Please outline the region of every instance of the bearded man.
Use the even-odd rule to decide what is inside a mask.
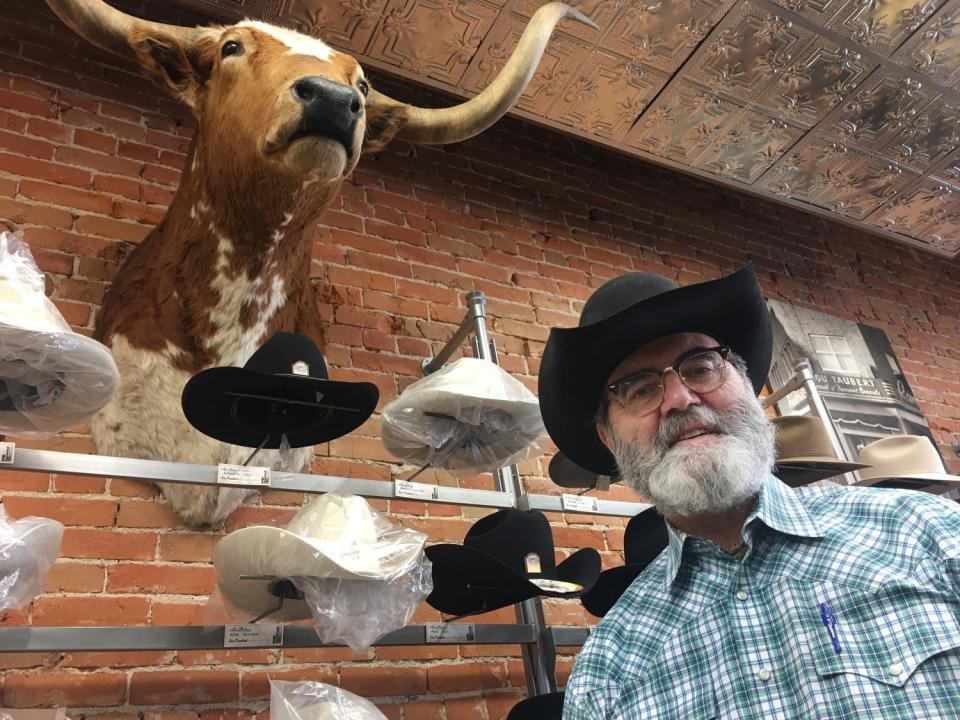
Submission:
[[[755,718],[954,718],[960,716],[960,514],[955,503],[917,492],[848,487],[791,489],[771,474],[775,453],[773,430],[756,397],[764,382],[771,360],[771,321],[751,267],[718,280],[684,287],[653,273],[631,273],[606,282],[585,304],[578,328],[552,329],[543,357],[539,393],[545,425],[562,453],[597,474],[616,474],[667,519],[669,546],[640,574],[591,635],[578,658],[566,690],[563,720]]]

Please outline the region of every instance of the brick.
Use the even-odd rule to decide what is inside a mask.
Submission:
[[[136,593],[190,595],[209,595],[217,583],[212,567],[141,564],[123,564],[109,566],[107,574],[107,591],[113,593]]]
[[[102,500],[56,497],[37,497],[7,496],[3,505],[11,517],[18,518],[30,515],[45,517],[60,521],[66,525],[107,526],[112,525],[116,514],[116,502],[111,500]]]
[[[155,558],[157,539],[156,532],[123,532],[115,530],[94,530],[68,527],[65,531],[61,549],[61,557],[84,558],[97,558],[121,560],[148,560]]]
[[[158,528],[185,527],[183,522],[168,505],[160,502],[132,500],[124,500],[120,504],[117,520],[118,527],[143,528]]]
[[[7,676],[4,682],[1,696],[6,707],[17,708],[78,706],[89,707],[120,706],[125,700],[127,680],[125,673],[110,672],[72,673],[44,670],[37,674],[18,673]]]
[[[164,602],[154,601],[151,609],[152,625],[162,626],[204,625],[204,609],[205,603]]]
[[[239,673],[231,671],[188,670],[190,671],[162,671],[158,672],[134,671],[130,680],[130,702],[134,704],[158,704],[219,703],[233,702],[239,699]]]
[[[264,700],[270,697],[269,679],[292,682],[307,681],[315,681],[337,686],[337,670],[332,667],[311,666],[299,668],[277,669],[267,671],[255,670],[243,671],[241,696],[242,700]]]
[[[23,177],[23,176],[65,184],[77,187],[89,187],[91,180],[91,175],[88,171],[77,168],[67,167],[57,163],[34,159],[6,153],[0,153],[0,171]]]
[[[33,622],[39,626],[110,626],[119,625],[126,626],[146,624],[149,602],[146,598],[97,596],[58,597],[40,596],[34,601],[33,612]]]
[[[61,558],[51,568],[45,591],[52,593],[58,592],[97,593],[102,591],[104,587],[105,571],[103,567],[93,564],[66,561]]]
[[[427,671],[429,692],[439,694],[460,692],[465,688],[497,688],[504,687],[507,683],[506,671],[502,663],[487,663],[475,662],[470,664],[440,665],[431,666]]]
[[[112,207],[112,200],[97,193],[73,189],[30,180],[22,180],[20,192],[24,197],[37,201],[73,209],[103,214],[109,213]]]
[[[341,668],[340,687],[363,697],[382,697],[394,695],[403,695],[408,696],[425,694],[427,687],[427,668],[400,665],[385,667],[345,666]]]
[[[217,538],[208,534],[190,533],[188,534],[165,534],[160,537],[159,556],[161,560],[168,561],[193,562],[211,562]]]
[[[45,473],[5,469],[0,474],[0,490],[17,491],[23,492],[38,491],[42,492],[47,490],[50,485],[50,476]]]

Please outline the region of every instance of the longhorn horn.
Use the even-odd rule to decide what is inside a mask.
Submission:
[[[448,144],[468,139],[486,130],[510,109],[523,92],[536,69],[555,26],[562,18],[569,17],[596,29],[596,24],[583,14],[563,2],[551,2],[538,9],[532,17],[524,31],[514,52],[504,67],[491,84],[475,97],[457,106],[440,109],[421,108],[399,102],[376,92],[372,103],[404,107],[408,120],[395,137],[417,144]]]
[[[105,50],[124,56],[131,56],[130,36],[135,29],[145,30],[174,37],[179,41],[185,50],[191,49],[201,37],[203,29],[185,27],[148,21],[128,15],[112,7],[101,0],[46,0],[47,4],[62,21],[87,41]]]

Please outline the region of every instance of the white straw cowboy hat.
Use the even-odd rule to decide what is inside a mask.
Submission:
[[[38,270],[26,245],[11,234],[0,232],[0,431],[16,435],[58,432],[88,419],[109,401],[119,385],[119,374],[109,349],[93,339],[72,331],[56,307],[45,295],[43,274]]]
[[[938,491],[945,491],[960,483],[960,477],[948,473],[939,454],[928,437],[912,435],[895,435],[879,439],[865,446],[860,450],[859,457],[862,462],[869,463],[872,467],[860,471],[860,485],[877,485],[882,484],[893,487],[917,487],[927,483],[943,486]]]
[[[774,474],[784,482],[792,487],[798,487],[856,470],[869,466],[863,463],[853,463],[838,458],[823,423],[815,416],[790,415],[772,418],[776,433],[777,456]]]
[[[385,406],[381,421],[382,440],[387,450],[398,458],[443,469],[492,470],[523,458],[527,449],[545,432],[537,398],[522,384],[492,362],[473,358],[463,358],[412,384],[398,397]]]
[[[258,616],[279,604],[280,580],[299,577],[378,581],[390,579],[406,571],[420,558],[426,538],[423,534],[401,528],[395,529],[377,516],[364,499],[356,496],[328,493],[307,502],[285,528],[269,526],[253,526],[235,531],[224,538],[216,548],[214,560],[220,593],[234,609]],[[276,620],[297,620],[311,617],[310,609],[301,597],[286,595],[281,611],[269,614]]]

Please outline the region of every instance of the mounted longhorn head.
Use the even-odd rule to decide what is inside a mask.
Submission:
[[[424,109],[401,103],[373,90],[356,60],[309,36],[261,22],[245,21],[228,27],[184,28],[133,18],[98,0],[46,0],[63,21],[92,44],[136,61],[145,73],[192,109],[197,125],[180,186],[163,221],[126,260],[106,297],[97,324],[98,339],[111,347],[121,373],[121,388],[111,403],[93,419],[93,442],[101,454],[199,463],[238,462],[249,450],[220,444],[191,429],[180,408],[181,389],[192,375],[211,366],[242,365],[267,338],[280,331],[304,332],[322,346],[323,332],[309,283],[311,237],[305,230],[333,198],[364,152],[376,151],[395,137],[419,144],[446,144],[468,139],[489,127],[513,105],[532,76],[557,21],[567,16],[592,25],[583,15],[559,2],[547,4],[535,13],[508,63],[489,87],[468,102],[446,109]],[[174,510],[190,524],[219,523],[243,500],[246,491],[160,484]],[[297,472],[309,462],[313,450],[307,447],[279,457],[274,450],[258,455],[255,463]]]

